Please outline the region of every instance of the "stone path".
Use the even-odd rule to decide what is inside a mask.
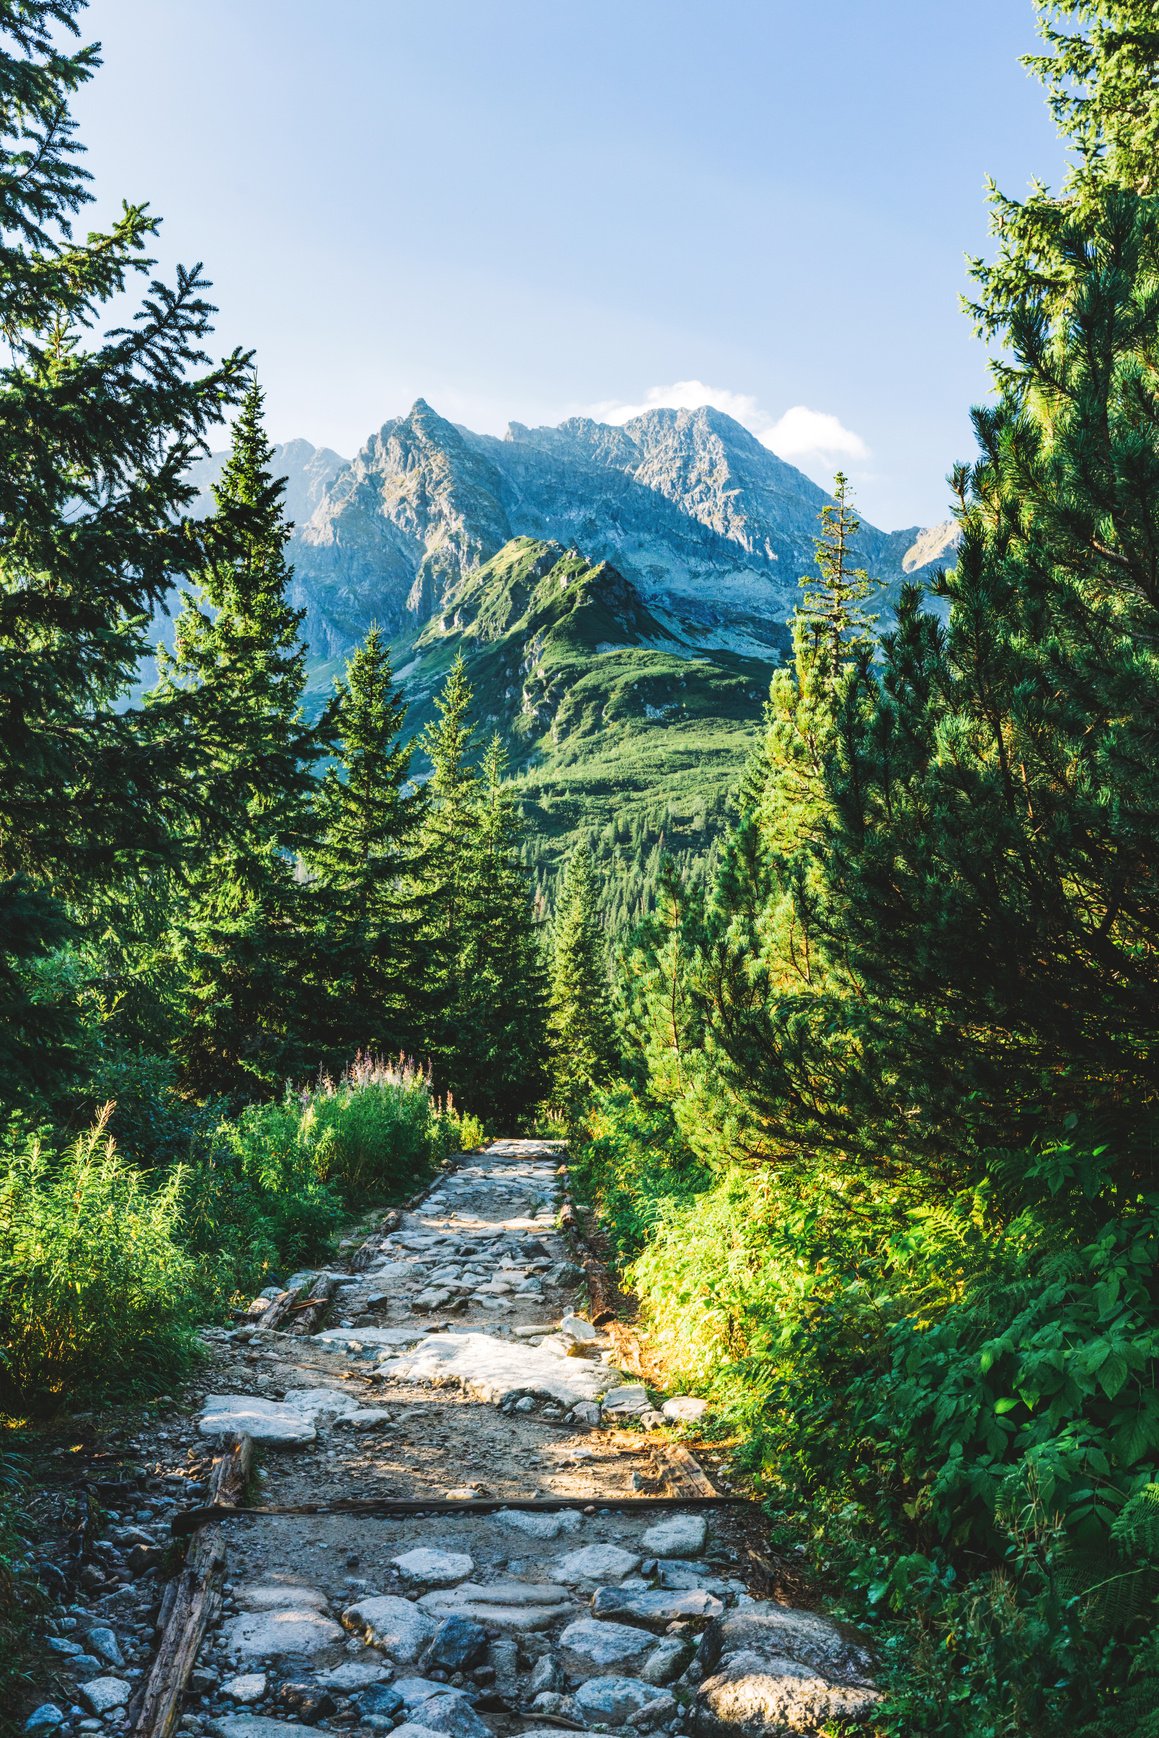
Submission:
[[[640,1384],[622,1376],[606,1339],[576,1311],[582,1278],[557,1230],[559,1149],[550,1143],[504,1141],[462,1159],[382,1243],[366,1271],[342,1274],[328,1326],[308,1340],[261,1329],[260,1314],[234,1330],[207,1330],[213,1369],[185,1435],[207,1446],[242,1428],[261,1445],[255,1503],[282,1506],[347,1498],[575,1497],[567,1510],[383,1517],[328,1514],[240,1517],[225,1523],[228,1562],[223,1613],[203,1644],[178,1730],[182,1738],[312,1738],[323,1732],[425,1738],[554,1738],[561,1728],[702,1734],[815,1732],[829,1719],[867,1716],[874,1701],[868,1657],[857,1638],[818,1615],[757,1598],[749,1586],[744,1517],[724,1509],[623,1514],[600,1503],[662,1487],[665,1439],[700,1409],[685,1397],[662,1412]],[[75,1704],[37,1711],[35,1730],[119,1734],[130,1724],[125,1705],[147,1666],[151,1641],[140,1617],[140,1579],[116,1571],[115,1584],[63,1613],[57,1639],[77,1686]],[[158,1550],[158,1519],[178,1505],[170,1492],[140,1511],[139,1550]],[[195,1502],[203,1486],[189,1479],[182,1496]]]

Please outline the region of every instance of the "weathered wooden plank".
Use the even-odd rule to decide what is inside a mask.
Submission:
[[[296,1306],[294,1317],[289,1329],[291,1334],[302,1336],[314,1333],[321,1325],[337,1286],[337,1281],[332,1274],[319,1275],[306,1299]]]
[[[751,1499],[738,1495],[717,1493],[706,1478],[711,1494],[694,1492],[671,1495],[623,1497],[603,1495],[553,1498],[486,1498],[466,1499],[426,1498],[338,1499],[328,1502],[240,1507],[207,1505],[185,1511],[174,1516],[170,1526],[175,1537],[186,1536],[210,1524],[235,1517],[332,1515],[403,1516],[426,1514],[486,1514],[508,1509],[554,1512],[571,1509],[625,1512],[717,1506],[750,1506]]]
[[[183,1696],[207,1627],[219,1614],[226,1556],[224,1538],[219,1527],[208,1527],[192,1540],[181,1571],[167,1589],[162,1605],[165,1621],[153,1663],[132,1710],[132,1738],[169,1738],[180,1717]],[[243,1436],[222,1455],[215,1465],[209,1486],[214,1513],[227,1516],[245,1493],[252,1465],[253,1449],[251,1437]]]
[[[271,1303],[268,1309],[255,1319],[255,1326],[262,1331],[269,1331],[279,1326],[288,1315],[302,1294],[302,1288],[298,1287],[281,1292]]]
[[[669,1464],[665,1470],[669,1480],[690,1498],[698,1497],[706,1501],[744,1500],[726,1498],[721,1494],[689,1449],[681,1443],[666,1444],[666,1453]]]

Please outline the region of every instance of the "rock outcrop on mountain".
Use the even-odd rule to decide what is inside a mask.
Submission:
[[[811,570],[818,515],[828,496],[816,484],[765,448],[742,426],[718,410],[652,410],[619,428],[576,417],[555,428],[510,427],[505,438],[479,435],[445,420],[420,399],[406,416],[387,422],[351,461],[329,475],[309,516],[299,520],[293,546],[297,603],[307,610],[307,632],[316,653],[328,657],[346,652],[375,620],[391,635],[414,634],[441,606],[450,589],[515,537],[530,536],[581,549],[590,561],[610,561],[632,583],[660,622],[688,646],[767,657],[783,647],[800,577]],[[931,568],[945,555],[954,527],[886,533],[865,524],[858,556],[888,586]]]
[[[287,518],[298,526],[304,525],[317,509],[329,485],[349,463],[332,449],[315,446],[305,439],[293,439],[273,448],[273,473],[286,481],[284,504]],[[227,457],[227,453],[219,452],[197,461],[189,468],[188,479],[199,493],[193,510],[204,514],[212,509],[211,487],[219,479]]]

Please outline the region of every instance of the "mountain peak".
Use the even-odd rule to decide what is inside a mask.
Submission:
[[[607,562],[637,589],[646,607],[697,651],[714,648],[767,659],[783,650],[801,576],[812,569],[819,511],[830,497],[805,475],[772,453],[733,417],[713,406],[650,409],[619,427],[576,416],[555,427],[531,428],[513,421],[504,436],[480,435],[447,420],[420,396],[406,415],[385,424],[333,483],[296,542],[294,558],[311,635],[331,653],[346,652],[374,617],[390,632],[410,630],[438,613],[457,582],[495,557],[513,538],[526,537],[583,551],[588,564]],[[903,555],[920,569],[926,545],[863,525],[858,556],[887,583],[901,582]]]

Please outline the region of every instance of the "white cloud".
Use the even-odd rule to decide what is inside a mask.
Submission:
[[[868,459],[870,451],[860,436],[845,427],[835,415],[800,405],[789,408],[768,428],[754,431],[765,445],[786,460],[846,458],[861,461]]]
[[[789,462],[805,465],[844,460],[864,461],[869,457],[869,448],[860,436],[843,425],[837,416],[802,405],[792,406],[776,419],[763,410],[755,397],[693,379],[647,389],[642,402],[607,401],[587,407],[586,415],[617,426],[653,408],[695,409],[707,404],[725,413],[749,429],[765,446]]]
[[[654,408],[695,409],[710,404],[757,433],[757,424],[768,422],[754,397],[711,386],[701,381],[693,379],[647,389],[642,402],[632,404],[613,400],[589,407],[589,414],[597,420],[619,425]]]

